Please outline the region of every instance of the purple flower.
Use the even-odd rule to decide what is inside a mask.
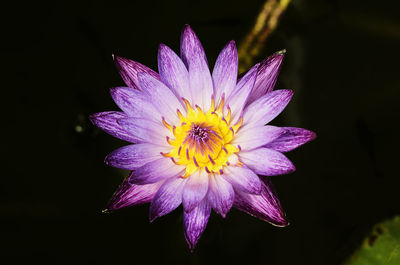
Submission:
[[[115,63],[127,87],[111,88],[111,95],[122,112],[112,111],[97,113],[90,117],[93,123],[106,132],[131,144],[115,150],[106,157],[105,164],[132,171],[109,202],[106,210],[114,210],[151,201],[150,216],[151,221],[172,211],[182,204],[184,212],[184,234],[191,250],[195,247],[207,224],[212,209],[224,218],[232,206],[277,226],[289,225],[268,176],[291,173],[296,169],[283,153],[294,149],[316,137],[313,132],[299,128],[265,125],[279,115],[289,102],[293,94],[291,90],[273,90],[284,54],[276,53],[252,68],[239,79],[237,78],[238,66],[237,50],[233,40],[222,49],[211,74],[201,42],[187,24],[182,32],[180,57],[164,44],[160,45],[158,53],[158,73],[137,62],[116,56]]]

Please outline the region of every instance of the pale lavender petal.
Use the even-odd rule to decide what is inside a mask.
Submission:
[[[256,194],[260,194],[261,190],[261,181],[257,175],[250,169],[243,167],[232,166],[224,167],[224,174],[221,176],[230,183],[231,183],[233,187],[244,192],[249,193]]]
[[[105,159],[105,163],[108,165],[119,168],[129,170],[133,170],[146,164],[162,157],[160,152],[168,152],[170,148],[152,144],[146,143],[139,144],[129,145],[119,148],[108,155]]]
[[[162,114],[153,106],[152,102],[148,99],[148,95],[142,91],[135,89],[127,87],[116,87],[110,89],[111,95],[118,107],[125,112],[128,116],[133,117],[138,117],[142,118],[151,119],[155,121],[161,121]]]
[[[295,171],[295,167],[292,163],[286,156],[279,152],[271,149],[263,148],[259,148],[246,152],[239,152],[240,159],[244,164],[250,168],[256,173],[261,175],[268,176],[287,174]]]
[[[231,143],[235,145],[240,145],[242,151],[246,151],[254,149],[265,145],[273,141],[278,138],[285,133],[285,129],[279,127],[267,125],[265,126],[256,127],[246,130],[239,130],[234,139]]]
[[[193,251],[207,225],[209,217],[211,212],[211,208],[206,199],[204,199],[195,209],[190,212],[184,211],[184,232],[185,238],[188,244],[191,251]]]
[[[181,37],[181,57],[189,72],[189,79],[190,87],[192,98],[192,105],[197,104],[206,111],[210,108],[211,104],[211,97],[214,91],[213,86],[212,80],[204,50],[198,38],[189,25],[186,25],[183,30]]]
[[[178,99],[182,97],[191,100],[191,95],[189,85],[189,76],[188,71],[186,67],[183,63],[179,56],[172,50],[167,46],[163,44],[160,44],[158,52],[158,67],[160,75],[161,81],[169,87],[175,94]]]
[[[213,209],[223,217],[225,218],[226,214],[228,213],[232,206],[234,201],[235,193],[232,185],[219,175],[209,175],[209,191],[207,195],[208,200]]]
[[[260,195],[247,194],[238,190],[236,192],[234,206],[240,210],[248,214],[261,219],[270,223],[276,226],[286,226],[289,224],[286,218],[281,206],[278,198],[270,181],[268,177],[264,177],[262,185],[262,191]]]
[[[138,76],[141,89],[145,91],[148,95],[149,99],[152,103],[159,111],[165,118],[169,123],[175,124],[179,123],[179,119],[176,112],[177,108],[184,110],[183,106],[170,89],[160,81],[147,74],[139,73]]]
[[[136,137],[135,137],[124,129],[121,125],[117,123],[117,120],[122,118],[126,118],[127,116],[126,114],[122,112],[112,111],[106,111],[108,112],[103,112],[90,115],[89,119],[90,119],[93,124],[109,134],[117,138],[133,143],[137,142],[137,141]]]
[[[142,64],[132,60],[117,56],[114,56],[114,62],[121,76],[128,87],[131,87],[136,89],[140,89],[140,88],[137,76],[138,73],[143,72],[148,74],[152,76],[157,79],[159,79],[159,77],[158,73],[157,73],[146,66]]]
[[[140,118],[135,118],[131,117],[129,118],[124,118],[117,121],[120,126],[131,134],[136,143],[151,143],[163,146],[167,146],[168,144],[166,137],[171,135],[170,131],[159,123],[152,121]]]
[[[280,137],[269,143],[264,147],[275,150],[281,152],[287,152],[292,150],[316,138],[316,134],[313,132],[305,129],[292,127],[283,127],[281,128],[285,129],[285,133],[280,136]]]
[[[234,88],[236,84],[238,71],[238,58],[236,46],[234,41],[230,41],[223,49],[220,53],[218,57],[213,70],[212,77],[214,83],[215,97],[218,100],[224,92],[227,97]]]
[[[140,185],[130,184],[127,177],[112,197],[106,208],[106,211],[118,210],[119,209],[131,206],[150,202],[153,198],[156,193],[163,183],[163,181],[151,184],[144,185]]]
[[[206,195],[208,190],[208,174],[203,170],[199,170],[190,176],[189,176],[184,188],[182,195],[182,202],[184,210],[188,212],[192,211],[203,199]]]
[[[172,160],[168,158],[163,157],[153,161],[146,164],[141,167],[137,168],[130,177],[129,180],[130,183],[140,185],[153,183],[169,178],[178,176],[183,175],[184,166],[176,165]]]
[[[292,90],[277,90],[266,94],[262,97],[255,101],[245,108],[244,113],[244,122],[242,128],[245,129],[251,128],[255,126],[262,126],[266,124],[272,120],[281,113],[286,106],[289,102],[293,94]]]
[[[257,76],[254,87],[248,100],[247,105],[258,99],[267,93],[273,91],[280,69],[280,67],[286,51],[284,50],[271,55],[260,63],[260,67],[258,69]]]
[[[231,109],[232,113],[231,123],[236,123],[239,119],[242,114],[242,111],[251,92],[253,88],[256,77],[257,69],[259,64],[257,64],[248,71],[245,75],[238,83],[235,87],[232,92],[227,99],[227,103]]]
[[[181,204],[182,200],[182,191],[185,184],[187,180],[180,177],[174,177],[166,180],[164,184],[159,188],[152,201],[150,207],[149,217],[151,222],[157,218],[161,216],[165,215],[177,208]]]

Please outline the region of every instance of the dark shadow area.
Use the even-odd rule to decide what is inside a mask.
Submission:
[[[225,220],[213,213],[207,228],[194,253],[190,254],[183,235],[181,208],[151,224],[148,220],[148,204],[107,214],[100,213],[114,192],[128,172],[106,166],[102,161],[108,153],[125,144],[92,126],[87,117],[92,113],[117,109],[109,94],[109,88],[124,85],[112,62],[112,53],[136,60],[157,70],[157,45],[163,42],[178,52],[181,28],[188,22],[202,41],[212,68],[219,52],[229,40],[234,39],[239,43],[254,21],[264,1],[67,1],[11,3],[3,7],[1,60],[2,64],[3,149],[2,183],[0,187],[0,219],[2,230],[0,248],[0,259],[3,264],[206,264],[339,265],[355,248],[374,223],[400,213],[398,159],[398,143],[400,104],[399,52],[400,36],[399,1],[298,0],[291,3],[277,29],[270,37],[263,52],[262,58],[284,48],[287,52],[276,88],[294,89],[294,99],[273,124],[306,128],[319,134],[316,140],[288,154],[298,170],[294,173],[271,178],[291,225],[286,228],[278,228],[233,209]]]

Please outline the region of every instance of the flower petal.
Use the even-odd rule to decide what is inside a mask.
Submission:
[[[169,87],[175,94],[178,99],[183,97],[190,100],[191,96],[189,85],[189,76],[187,68],[179,57],[174,51],[164,44],[160,44],[158,52],[158,68],[160,75],[161,81]]]
[[[236,192],[234,206],[240,210],[248,214],[270,223],[277,226],[286,226],[289,224],[285,217],[278,198],[270,181],[269,178],[265,177],[262,184],[261,195],[255,195],[249,194],[239,191]]]
[[[285,133],[285,129],[279,127],[267,125],[265,126],[256,127],[246,130],[239,130],[231,144],[240,145],[242,151],[245,151],[257,148],[267,144],[273,141]]]
[[[295,171],[295,167],[292,163],[286,156],[279,152],[271,149],[263,148],[260,148],[246,152],[239,152],[240,159],[245,165],[252,169],[256,173],[261,175],[268,176],[287,174]]]
[[[267,93],[272,91],[275,85],[280,69],[280,67],[286,51],[284,50],[276,53],[262,61],[258,69],[257,76],[254,87],[248,100],[247,105],[258,99]]]
[[[166,119],[169,122],[176,124],[180,121],[176,113],[177,108],[181,107],[182,110],[184,110],[183,106],[178,100],[171,90],[160,81],[154,78],[150,75],[142,73],[139,73],[138,76],[141,89],[145,91],[148,95],[148,98],[152,103]]]
[[[189,176],[184,188],[182,195],[182,202],[184,210],[188,212],[192,211],[203,199],[206,195],[208,190],[208,174],[203,170],[199,170],[190,176]]]
[[[191,251],[193,251],[195,247],[206,227],[211,212],[211,208],[206,199],[204,199],[195,209],[190,212],[184,211],[184,232],[185,238],[188,244]]]
[[[151,119],[155,121],[160,121],[162,115],[153,105],[153,103],[149,100],[147,95],[142,91],[135,89],[127,87],[115,87],[110,89],[111,96],[120,109],[124,111],[128,116],[133,117],[138,117],[142,118]]]
[[[229,166],[224,168],[224,174],[222,175],[224,179],[231,183],[233,187],[244,192],[249,193],[256,194],[260,194],[261,190],[261,181],[257,175],[251,170],[247,168],[234,166]]]
[[[242,128],[244,129],[245,127],[250,128],[256,126],[262,126],[273,120],[276,116],[280,114],[289,102],[293,94],[292,90],[277,90],[266,94],[262,97],[255,101],[245,108],[244,113],[244,122]]]
[[[150,206],[149,216],[151,223],[157,218],[161,216],[165,215],[177,208],[181,204],[182,200],[182,191],[187,179],[184,179],[180,177],[172,177],[174,178],[167,179],[163,185],[159,189],[156,194],[155,194]]]
[[[231,123],[236,123],[239,119],[243,109],[252,90],[255,82],[258,64],[250,69],[241,79],[235,87],[232,92],[227,99],[227,103],[231,109],[232,113]]]
[[[220,53],[215,64],[212,74],[212,78],[214,83],[215,94],[215,98],[219,99],[223,93],[228,97],[234,88],[236,84],[238,71],[238,58],[236,46],[234,41],[230,41],[223,49]]]
[[[225,218],[226,214],[228,213],[232,206],[234,201],[235,193],[232,185],[219,175],[209,175],[209,191],[207,195],[208,200],[213,209],[223,217]]]
[[[114,167],[129,170],[133,170],[144,165],[149,162],[153,161],[162,157],[159,152],[167,152],[171,148],[145,143],[140,144],[128,145],[120,148],[114,151],[108,155],[105,159],[106,164]]]
[[[204,110],[208,110],[211,105],[211,97],[213,93],[213,84],[206,57],[204,50],[198,38],[189,25],[186,25],[183,30],[181,37],[181,57],[189,72],[189,79],[190,87],[192,98],[192,105],[198,104]]]
[[[156,193],[163,183],[163,181],[151,184],[144,185],[140,185],[130,184],[127,177],[114,194],[107,206],[106,210],[110,211],[115,210],[139,204],[147,203],[151,201]]]
[[[313,132],[305,129],[292,127],[283,127],[281,128],[285,130],[285,133],[283,134],[278,138],[267,144],[265,147],[271,149],[275,150],[279,152],[287,152],[292,150],[316,138],[316,134]]]
[[[138,168],[133,172],[131,173],[130,177],[129,182],[133,184],[143,185],[157,182],[161,180],[181,175],[184,169],[184,166],[180,166],[173,163],[170,159],[162,157],[162,158],[155,160],[144,165]]]
[[[140,118],[122,118],[117,121],[120,126],[131,135],[132,139],[134,139],[136,143],[151,143],[163,146],[167,146],[168,144],[165,136],[171,136],[170,131],[159,123],[144,119]]]
[[[114,56],[114,62],[122,78],[128,87],[134,88],[136,89],[140,89],[139,83],[138,80],[137,75],[139,72],[143,72],[148,74],[152,76],[157,79],[159,79],[159,75],[157,73],[146,66],[142,64],[135,61],[118,56]]]
[[[136,138],[125,130],[121,125],[117,123],[117,120],[122,118],[126,118],[127,116],[126,114],[122,112],[112,111],[108,111],[106,112],[102,112],[90,115],[89,119],[90,119],[93,124],[94,125],[98,127],[102,130],[111,135],[115,137],[129,142],[134,143],[136,142]]]

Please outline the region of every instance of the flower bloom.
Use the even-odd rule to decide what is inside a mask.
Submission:
[[[112,111],[98,113],[90,116],[92,123],[111,135],[131,143],[110,153],[104,161],[109,165],[131,171],[109,203],[106,210],[115,210],[125,207],[150,202],[150,217],[151,221],[172,211],[182,204],[184,212],[183,218],[185,237],[192,251],[206,227],[212,209],[223,217],[234,207],[277,226],[289,225],[268,176],[291,173],[296,169],[283,153],[291,150],[315,138],[314,132],[299,128],[266,125],[281,113],[292,97],[292,90],[273,90],[284,54],[276,53],[253,67],[240,78],[237,77],[238,67],[237,51],[234,41],[229,42],[220,53],[211,75],[202,45],[190,27],[186,24],[181,35],[180,57],[165,45],[161,44],[158,53],[158,73],[137,62],[116,56],[114,58],[117,67],[127,87],[111,88],[111,95],[122,112]]]

